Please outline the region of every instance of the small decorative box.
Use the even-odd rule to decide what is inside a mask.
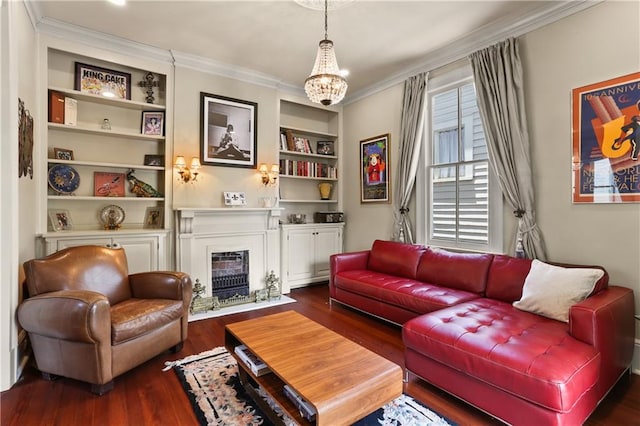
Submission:
[[[314,222],[319,223],[337,223],[344,222],[344,216],[343,212],[314,212]]]

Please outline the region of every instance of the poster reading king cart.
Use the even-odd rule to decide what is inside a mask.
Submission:
[[[640,202],[640,72],[574,89],[572,93],[573,116],[572,121],[573,143],[573,201],[577,203],[607,203]]]

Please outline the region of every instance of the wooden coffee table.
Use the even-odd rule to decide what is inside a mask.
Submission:
[[[320,425],[349,425],[371,413],[402,394],[402,370],[398,365],[368,350],[294,311],[288,311],[227,325],[225,331],[225,346],[233,356],[236,345],[244,344],[270,367],[271,373],[256,378],[240,360],[238,363],[242,378],[250,383],[257,383],[279,403],[294,419],[302,424],[309,424],[300,415],[298,410],[283,393],[283,385],[288,384],[316,409],[315,424]],[[258,396],[255,402],[262,403],[262,399]]]

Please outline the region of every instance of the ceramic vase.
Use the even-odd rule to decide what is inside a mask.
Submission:
[[[332,183],[326,182],[322,182],[318,184],[318,186],[321,200],[329,200],[331,196],[331,192],[333,185]]]

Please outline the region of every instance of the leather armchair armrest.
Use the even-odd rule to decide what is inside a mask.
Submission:
[[[161,299],[182,300],[190,303],[192,292],[192,285],[190,276],[186,273],[173,271],[153,271],[134,274],[129,275],[129,281],[132,291],[133,297],[144,299]]]
[[[614,383],[617,378],[631,363],[633,354],[635,330],[634,317],[634,299],[632,290],[624,287],[616,286],[609,287],[589,297],[583,301],[571,307],[569,315],[569,333],[577,339],[593,346],[600,352],[602,361],[601,378],[605,385]]]
[[[22,327],[29,333],[33,333],[47,337],[80,342],[110,344],[111,325],[110,306],[107,298],[102,294],[90,291],[76,290],[78,291],[60,291],[45,293],[26,299],[18,308],[18,320]]]

